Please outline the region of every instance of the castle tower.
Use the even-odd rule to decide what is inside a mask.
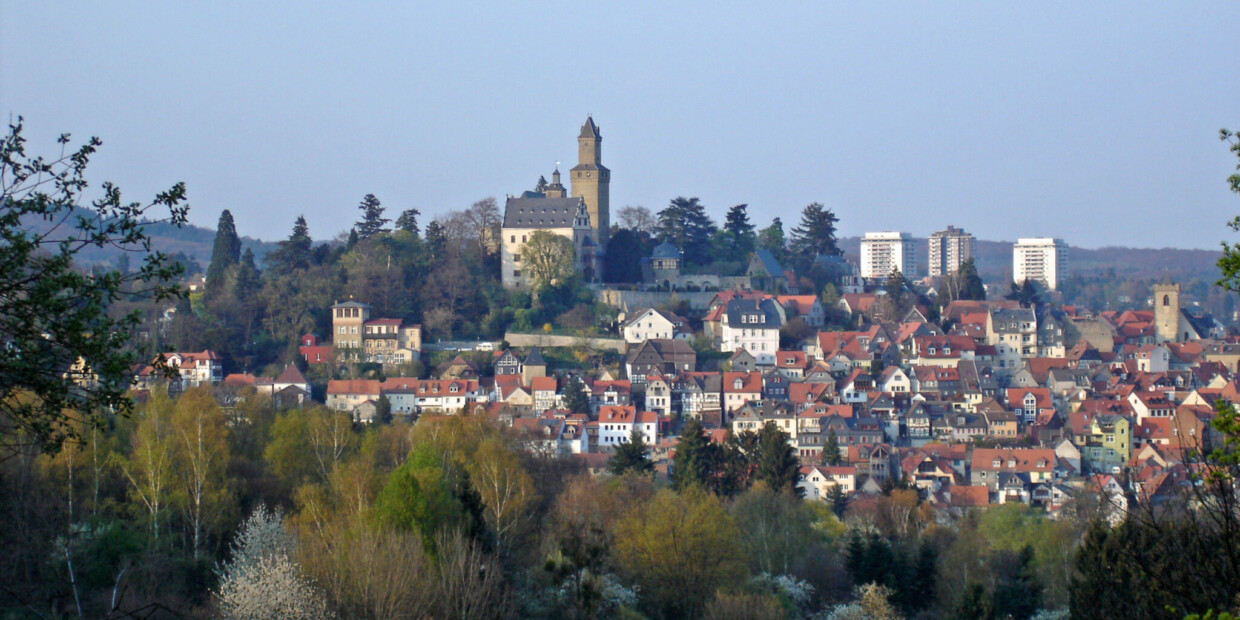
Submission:
[[[1180,284],[1165,283],[1153,285],[1154,296],[1153,300],[1154,306],[1155,342],[1177,342],[1180,314]]]
[[[609,206],[609,193],[610,171],[601,164],[601,135],[592,118],[588,117],[579,134],[579,164],[570,170],[571,197],[583,197],[596,232],[595,237],[599,245],[605,247],[610,231]]]
[[[552,177],[552,181],[546,188],[544,193],[547,198],[562,198],[566,197],[566,192],[564,187],[561,182],[561,174],[557,167],[553,173]]]

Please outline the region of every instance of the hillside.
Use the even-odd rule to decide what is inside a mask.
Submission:
[[[210,260],[216,230],[190,225],[179,228],[163,223],[147,223],[146,230],[152,241],[152,249],[172,255],[183,253],[190,259],[197,262],[199,267],[205,269]],[[92,247],[84,248],[75,258],[82,265],[91,266],[101,264],[115,265],[122,252],[114,247]],[[261,269],[263,256],[275,249],[277,244],[248,237],[241,237],[243,252],[247,247],[254,252],[256,259]],[[26,222],[27,227],[36,231],[46,231],[51,224],[38,219],[32,219]],[[131,256],[131,262],[137,261]]]
[[[1086,276],[1100,276],[1113,269],[1115,275],[1127,279],[1159,279],[1166,275],[1177,281],[1196,279],[1215,281],[1219,276],[1216,264],[1220,254],[1216,251],[1191,249],[1106,247],[1095,249],[1069,247],[1070,272]],[[986,281],[1010,278],[1013,242],[977,240],[975,260],[980,274]],[[856,260],[859,255],[860,237],[848,237],[840,240],[840,246],[848,257]],[[928,251],[928,238],[915,238],[918,266],[924,275]]]

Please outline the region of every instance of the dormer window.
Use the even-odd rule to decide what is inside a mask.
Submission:
[[[1016,466],[1016,461],[1014,460],[1008,460],[1007,463],[1007,467],[1010,468],[1015,468]]]
[[[737,378],[734,382],[734,389],[738,390],[742,388],[743,384],[743,380]]]
[[[992,467],[993,467],[997,468],[1001,466],[1001,461],[998,459],[994,459],[992,462]]]

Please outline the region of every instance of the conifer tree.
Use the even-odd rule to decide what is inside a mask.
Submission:
[[[362,212],[362,217],[355,226],[359,239],[364,240],[385,231],[384,225],[392,220],[383,217],[384,209],[378,199],[372,194],[367,194],[357,208]]]
[[[803,491],[796,485],[799,479],[799,464],[792,447],[788,441],[788,434],[773,423],[768,421],[760,431],[759,436],[758,458],[756,460],[756,479],[763,481],[774,491],[799,494]]]
[[[726,215],[724,229],[728,235],[733,257],[745,257],[753,250],[756,237],[753,226],[747,215],[747,204],[739,204],[730,208]]]
[[[223,283],[228,269],[239,262],[241,254],[241,243],[236,231],[234,220],[229,210],[225,209],[220,216],[215,237],[212,254],[207,273],[207,296],[214,296],[221,292],[220,287]]]
[[[795,260],[803,266],[809,264],[817,254],[830,255],[842,254],[837,245],[836,233],[837,215],[820,203],[814,202],[803,209],[800,225],[793,229],[790,242],[790,250]]]
[[[654,466],[649,457],[642,433],[636,427],[631,433],[629,441],[621,444],[615,448],[609,462],[609,468],[612,474],[619,476],[629,472],[640,474],[652,474]]]
[[[836,434],[834,428],[829,428],[827,437],[824,444],[822,454],[822,460],[824,464],[831,466],[838,466],[842,461],[842,456],[840,453],[840,445]]]
[[[571,413],[586,414],[590,413],[590,405],[589,396],[586,391],[584,383],[580,378],[574,376],[567,379],[563,394],[564,400],[564,405]]]
[[[711,470],[712,447],[704,432],[701,421],[695,418],[686,423],[680,435],[680,440],[676,447],[671,475],[672,484],[675,489],[681,490],[695,486],[706,487]]]
[[[265,262],[269,270],[276,274],[285,274],[309,268],[312,257],[312,242],[304,216],[298,216],[288,239],[279,242],[276,250],[267,255]]]
[[[411,233],[416,238],[419,234],[419,228],[417,219],[421,212],[415,208],[403,211],[396,221],[395,225],[397,229]]]

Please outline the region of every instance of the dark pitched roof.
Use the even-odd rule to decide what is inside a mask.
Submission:
[[[767,329],[779,329],[781,325],[778,309],[774,301],[769,299],[758,300],[746,299],[734,299],[729,301],[726,310],[729,325],[736,327],[759,327]],[[747,323],[742,323],[741,315],[765,315],[765,320],[757,324]]]
[[[581,197],[551,198],[539,198],[509,197],[506,202],[503,228],[533,228],[538,229],[573,228],[579,208],[585,203]]]
[[[526,366],[535,365],[540,365],[545,366],[546,364],[537,347],[532,347],[524,363]]]
[[[755,250],[755,256],[768,276],[775,277],[780,277],[784,275],[784,271],[782,267],[778,262],[770,251],[764,248],[759,248]]]
[[[675,258],[677,259],[681,257],[681,252],[676,246],[669,242],[665,242],[654,248],[651,258],[660,259]]]
[[[303,374],[298,370],[296,366],[292,364],[288,364],[283,372],[276,379],[275,383],[286,384],[305,384],[307,382]]]
[[[592,117],[588,117],[586,121],[583,125],[578,138],[592,138],[601,139],[601,135],[597,126],[593,121]]]

